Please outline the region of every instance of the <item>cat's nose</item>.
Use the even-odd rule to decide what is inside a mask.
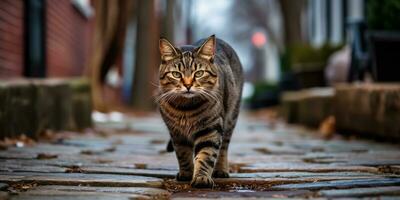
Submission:
[[[190,84],[184,84],[184,85],[187,89],[189,91],[192,85]]]
[[[182,84],[183,82],[183,84],[187,89],[189,91],[192,85],[193,81],[191,77],[183,77]]]

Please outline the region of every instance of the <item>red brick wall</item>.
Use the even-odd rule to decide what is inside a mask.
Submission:
[[[24,60],[23,53],[24,55],[23,47],[24,43],[23,42],[24,33],[23,32],[24,4],[22,0],[0,0],[0,78],[4,78],[17,77],[22,76],[23,72],[23,66]]]
[[[70,0],[47,0],[46,3],[46,32],[46,40],[47,50],[46,54],[47,58],[47,77],[60,77],[81,75],[83,72],[88,60],[88,51],[91,43],[91,39],[90,35],[92,27],[92,19],[87,19],[75,9]]]
[[[46,0],[46,65],[47,77],[62,77],[82,75],[88,60],[91,41],[91,33],[93,26],[93,19],[87,19],[72,5],[71,0]],[[0,0],[0,78],[10,78],[23,76],[24,62],[24,0]]]

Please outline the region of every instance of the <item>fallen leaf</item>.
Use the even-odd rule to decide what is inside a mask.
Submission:
[[[136,163],[134,164],[136,169],[146,169],[147,168],[147,164],[143,163]]]
[[[149,142],[152,144],[162,144],[166,143],[166,141],[161,139],[154,139]]]
[[[324,120],[320,125],[319,127],[319,131],[321,134],[323,138],[328,139],[332,138],[335,132],[336,128],[336,120],[334,116],[330,116]]]
[[[271,154],[271,151],[266,148],[254,148],[254,150],[260,153],[265,154]]]
[[[97,155],[102,153],[98,151],[88,150],[83,150],[79,153],[81,154],[88,155]]]
[[[113,147],[110,147],[104,150],[106,152],[115,152],[116,151],[116,147],[115,146],[111,146]]]
[[[40,153],[37,155],[37,159],[54,159],[58,157],[58,155],[54,154]]]

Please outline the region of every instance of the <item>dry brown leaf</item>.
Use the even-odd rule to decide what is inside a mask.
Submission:
[[[147,164],[143,163],[136,163],[134,164],[136,169],[146,169],[147,168]]]
[[[54,154],[43,153],[39,153],[37,156],[37,159],[54,159],[58,157],[58,155]]]
[[[330,116],[324,120],[320,125],[319,127],[319,131],[324,138],[329,139],[333,136],[336,130],[336,120],[334,116]]]
[[[265,154],[271,154],[271,151],[269,149],[265,148],[254,148],[254,150],[260,153]]]
[[[116,147],[114,146],[107,148],[103,151],[108,152],[115,152],[116,151]]]

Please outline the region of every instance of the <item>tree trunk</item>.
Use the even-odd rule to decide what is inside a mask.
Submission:
[[[167,6],[166,11],[165,16],[164,14],[163,32],[162,36],[166,38],[171,42],[173,43],[175,42],[174,35],[174,13],[176,12],[175,9],[175,0],[167,0],[166,3],[167,3],[166,8]]]
[[[138,110],[150,110],[154,108],[153,97],[154,85],[157,75],[157,66],[159,62],[159,56],[157,52],[158,41],[157,22],[155,14],[154,0],[137,0],[137,11],[137,26],[136,59],[134,77],[132,88],[132,106]]]
[[[285,36],[285,42],[286,48],[291,46],[294,44],[302,43],[303,41],[301,23],[302,17],[302,13],[304,9],[306,1],[304,0],[280,0],[281,9],[284,22]]]

